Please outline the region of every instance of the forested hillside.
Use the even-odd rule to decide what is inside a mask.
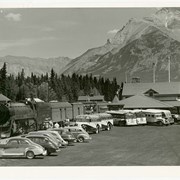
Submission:
[[[111,101],[119,87],[117,84],[115,77],[112,81],[107,78],[99,77],[94,77],[91,75],[82,76],[74,73],[72,76],[58,75],[52,68],[50,76],[48,74],[39,76],[35,75],[31,72],[31,76],[25,77],[25,73],[23,69],[18,73],[18,77],[11,74],[7,76],[6,66],[5,62],[3,66],[0,70],[0,93],[5,95],[13,101],[19,101],[29,97],[37,97],[45,101],[52,101],[52,100],[73,102],[77,101],[79,95],[104,95],[106,101]]]

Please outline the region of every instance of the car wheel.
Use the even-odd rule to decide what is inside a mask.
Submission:
[[[28,159],[33,159],[35,156],[33,151],[27,151],[26,156]]]
[[[95,132],[97,135],[99,132],[98,127]]]
[[[98,124],[96,128],[98,129],[96,131],[98,132],[96,134],[100,133],[100,128]]]
[[[110,131],[110,128],[108,123],[106,130],[109,131]]]
[[[110,131],[111,129],[111,124],[109,122],[107,125],[107,131]]]
[[[163,123],[160,121],[158,124],[161,126],[163,126]]]
[[[78,142],[82,143],[83,141],[84,143],[84,137],[79,137],[78,140]]]
[[[50,156],[51,154],[51,152],[47,151],[47,155]]]

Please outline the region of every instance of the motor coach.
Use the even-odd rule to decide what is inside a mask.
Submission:
[[[168,119],[163,117],[162,115],[162,111],[161,110],[153,109],[146,109],[148,110],[143,110],[144,114],[145,112],[147,123],[149,124],[153,124],[162,126],[165,125],[169,125],[170,123]]]
[[[135,114],[130,111],[132,110],[119,110],[117,111],[107,111],[107,113],[111,114],[113,118],[114,121],[113,122],[114,125],[117,126],[132,126],[137,125],[137,122]]]
[[[141,110],[136,109],[131,111],[131,112],[135,114],[137,123],[139,125],[146,125],[147,123],[146,117],[144,112]]]
[[[75,117],[75,125],[77,125],[83,128],[88,127],[88,131],[90,131],[87,133],[99,133],[101,126],[101,124],[99,120],[99,116],[95,115],[89,115],[85,114],[87,115],[79,115]],[[87,130],[86,128],[85,130]]]
[[[85,125],[87,128],[87,126],[91,126],[93,128],[89,128],[87,129],[92,129],[90,130],[96,133],[99,133],[101,129],[102,130],[110,130],[112,128],[113,124],[113,118],[111,114],[105,113],[96,113],[98,114],[84,115],[80,115],[76,116],[75,121],[77,125]]]
[[[101,126],[102,130],[109,130],[107,131],[111,130],[112,127],[114,123],[113,122],[113,118],[111,114],[105,113],[99,113],[97,114],[93,114],[99,116],[99,119],[101,123]]]

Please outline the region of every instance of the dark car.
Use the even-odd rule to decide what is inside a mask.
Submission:
[[[63,139],[69,143],[67,144],[71,144],[77,141],[76,140],[76,139],[73,134],[66,129],[62,128],[54,128],[52,129],[47,129],[51,131],[51,130],[56,131],[60,134]]]
[[[81,126],[86,132],[91,133],[96,133],[97,135],[98,131],[98,128],[92,126],[87,124],[82,124],[78,125]]]
[[[180,115],[178,114],[172,114],[172,118],[173,118],[175,123],[178,124],[180,124]]]
[[[39,134],[35,135],[27,135],[26,138],[30,139],[32,141],[37,144],[41,145],[46,151],[47,149],[47,154],[50,155],[51,153],[55,153],[59,151],[60,151],[59,147],[49,138],[48,137],[41,134],[37,135]]]

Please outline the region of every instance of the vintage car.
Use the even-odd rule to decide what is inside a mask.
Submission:
[[[76,139],[73,134],[66,129],[62,128],[50,128],[52,129],[47,129],[47,131],[50,130],[50,131],[54,131],[58,132],[65,141],[68,142],[69,145],[74,143],[75,141],[76,143]]]
[[[59,147],[48,137],[41,134],[38,135],[38,134],[34,135],[27,135],[26,138],[27,138],[34,142],[35,143],[39,144],[40,145],[47,151],[47,155],[50,155],[51,153],[55,153],[60,151]]]
[[[88,141],[92,139],[86,131],[82,128],[78,126],[71,126],[73,127],[70,126],[68,127],[64,127],[64,129],[66,129],[73,134],[77,141],[81,143],[84,142],[90,142]]]
[[[65,141],[57,131],[49,130],[42,130],[37,132],[41,132],[44,133],[42,132],[47,133],[47,132],[53,135],[54,137],[55,138],[59,141],[61,145],[65,147],[66,146],[68,145],[68,142]]]
[[[33,131],[34,132],[29,132],[28,135],[40,135],[41,134],[45,136],[50,138],[56,145],[56,146],[61,147],[62,145],[61,144],[52,134],[48,133],[48,130],[47,132],[43,132]]]
[[[19,137],[15,137],[13,138],[9,138],[6,142],[5,144],[0,144],[0,157],[15,157],[19,156],[29,158],[27,159],[32,159],[36,156],[45,156],[47,153],[47,151],[41,146],[31,141],[30,139],[26,138]]]
[[[86,132],[90,134],[91,133],[96,133],[97,135],[98,131],[98,130],[96,126],[95,127],[91,125],[83,123],[79,124],[77,122],[77,126],[82,127]]]
[[[172,114],[172,118],[173,118],[175,123],[178,124],[180,124],[180,115],[178,114]]]

